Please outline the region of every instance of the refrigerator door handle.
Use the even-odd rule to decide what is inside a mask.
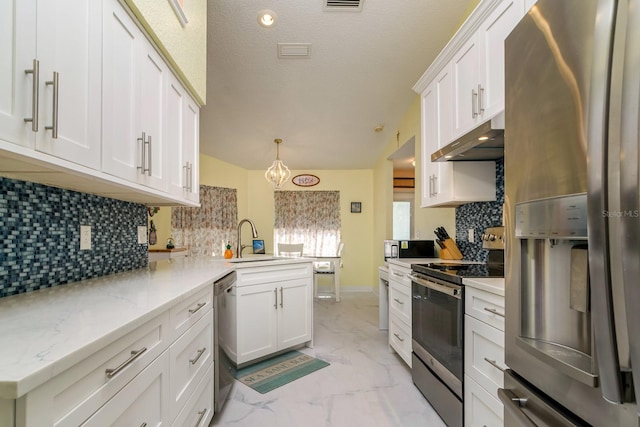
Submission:
[[[639,142],[640,108],[638,104],[638,96],[640,92],[640,82],[637,77],[640,72],[640,11],[636,8],[628,7],[628,15],[623,79],[622,84],[624,88],[622,94],[620,136],[621,143],[620,182],[620,210],[619,214],[622,230],[621,248],[624,291],[626,310],[630,357],[636,398],[640,397],[640,310],[640,287],[638,286],[640,250],[638,239],[640,235],[640,195],[638,186],[640,154],[638,146]],[[640,404],[637,408],[640,414]]]
[[[589,273],[590,279],[592,320],[598,364],[598,373],[601,384],[603,397],[612,402],[622,402],[622,386],[618,353],[615,333],[611,281],[609,270],[608,221],[604,213],[608,207],[606,184],[607,180],[606,132],[607,128],[606,123],[608,118],[607,99],[609,92],[608,84],[610,75],[609,67],[616,2],[610,1],[598,2],[598,18],[595,28],[594,39],[589,116],[589,122],[587,134],[588,156],[587,184]]]

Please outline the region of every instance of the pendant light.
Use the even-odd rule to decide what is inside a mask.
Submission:
[[[279,146],[282,142],[281,138],[273,140],[276,144],[277,150],[277,154],[276,159],[270,167],[269,167],[265,173],[265,178],[273,185],[275,189],[280,189],[283,184],[288,180],[291,174],[288,168],[279,158]]]

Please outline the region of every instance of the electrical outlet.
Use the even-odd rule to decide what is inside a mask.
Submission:
[[[137,232],[138,238],[138,244],[147,244],[147,227],[145,226],[138,226],[138,234]]]
[[[80,250],[91,250],[91,226],[81,225],[80,228]]]
[[[474,229],[468,229],[468,240],[470,243],[474,243],[475,241],[475,236]]]

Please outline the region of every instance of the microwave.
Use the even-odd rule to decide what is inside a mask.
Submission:
[[[433,240],[384,240],[384,257],[385,261],[396,258],[436,258],[435,251],[435,245]]]

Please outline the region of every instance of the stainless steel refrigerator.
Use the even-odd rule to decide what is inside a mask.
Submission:
[[[539,0],[507,38],[505,47],[506,63],[505,145],[506,297],[506,361],[505,384],[498,394],[504,405],[505,425],[550,426],[564,425],[639,426],[636,397],[640,395],[640,208],[638,147],[640,120],[640,0]]]

